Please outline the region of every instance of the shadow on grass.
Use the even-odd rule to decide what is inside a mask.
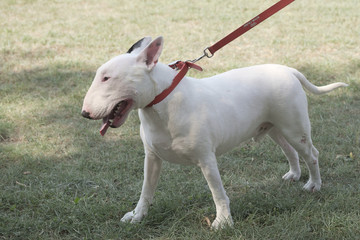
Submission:
[[[119,223],[121,216],[132,208],[139,196],[142,181],[143,149],[138,133],[138,120],[136,113],[132,115],[122,130],[113,130],[105,138],[99,137],[98,130],[100,123],[83,119],[80,114],[82,100],[92,80],[94,73],[88,70],[82,71],[77,70],[90,68],[71,64],[67,64],[15,73],[1,73],[1,92],[4,108],[8,104],[21,109],[33,104],[44,108],[35,109],[33,114],[18,122],[10,122],[4,117],[0,118],[1,177],[2,199],[1,209],[2,237],[7,238],[37,237],[37,236],[62,238],[105,236],[111,238],[136,236],[142,238],[171,234],[168,229],[194,225],[201,226],[208,230],[201,221],[215,211],[208,191],[203,191],[203,186],[193,188],[191,193],[184,191],[178,193],[174,192],[182,181],[198,181],[202,176],[189,176],[183,172],[166,178],[170,181],[162,184],[162,190],[150,212],[154,216],[147,219],[143,225],[132,226]],[[270,226],[281,217],[305,210],[314,211],[316,216],[321,217],[316,208],[306,205],[311,203],[330,212],[336,201],[335,193],[331,191],[331,196],[303,194],[300,189],[286,186],[279,190],[278,182],[269,182],[266,188],[262,186],[247,190],[243,196],[235,194],[231,197],[234,219],[246,222],[255,219],[252,223],[262,227]],[[354,61],[337,73],[326,67],[307,65],[299,68],[311,81],[319,85],[335,81],[350,81],[351,86],[343,91],[344,97],[337,95],[330,95],[325,98],[331,102],[340,97],[350,108],[355,118],[359,119],[359,79],[355,79],[359,74],[360,62]],[[342,201],[347,202],[345,196],[352,196],[353,201],[359,193],[359,189],[354,190],[354,195],[348,192],[341,192],[341,185],[330,182],[340,193]],[[22,123],[31,126],[34,121],[34,129],[22,128],[24,132],[16,132]],[[250,169],[243,177],[250,178],[256,167],[249,165]],[[344,105],[332,105],[331,111],[340,112]],[[356,122],[349,122],[350,126],[355,132],[359,130]],[[354,146],[353,155],[360,155],[359,146]],[[14,117],[7,111],[2,110],[5,116]],[[325,198],[332,204],[321,205]],[[335,116],[338,120],[349,116]],[[356,133],[351,139],[356,143]],[[230,169],[224,173],[235,174]],[[354,159],[352,165],[357,167]],[[355,184],[360,183],[357,177]],[[319,224],[316,229],[321,229]],[[354,207],[354,201],[350,205]],[[121,131],[125,132],[123,137]]]

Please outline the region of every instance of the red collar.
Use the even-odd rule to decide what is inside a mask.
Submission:
[[[145,107],[150,107],[160,102],[166,98],[175,88],[180,82],[186,74],[189,69],[189,68],[193,68],[199,71],[203,71],[201,67],[191,62],[187,61],[183,62],[184,61],[178,61],[168,66],[174,69],[181,69],[178,73],[174,78],[171,85],[154,98],[154,100]]]

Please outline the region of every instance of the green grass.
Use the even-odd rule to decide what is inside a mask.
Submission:
[[[202,60],[199,64],[206,70],[201,73],[190,71],[189,76],[205,77],[234,68],[263,63],[281,63],[300,69],[313,83],[320,85],[336,81],[348,82],[351,86],[323,96],[308,95],[314,145],[320,150],[320,165],[324,184],[321,192],[313,194],[301,190],[309,174],[302,163],[303,175],[298,183],[282,182],[281,177],[289,168],[279,148],[268,139],[258,143],[249,142],[218,159],[223,181],[231,202],[234,228],[216,232],[210,230],[205,219],[214,220],[215,208],[208,188],[199,168],[172,165],[165,162],[153,205],[142,223],[135,225],[120,223],[121,216],[134,207],[140,194],[143,174],[143,151],[138,129],[139,121],[134,111],[122,128],[109,131],[104,138],[98,133],[100,122],[84,120],[80,114],[83,98],[98,66],[110,58],[126,51],[136,41],[144,36],[165,36],[165,47],[160,61],[167,63],[178,59],[186,60],[200,56],[202,50],[277,1],[229,1],[223,6],[217,0],[203,1],[117,1],[113,0],[97,1],[70,0],[58,1],[30,0],[1,0],[0,8],[0,239],[357,239],[360,235],[360,31],[360,2],[356,0],[298,0],[220,51],[211,59]]]

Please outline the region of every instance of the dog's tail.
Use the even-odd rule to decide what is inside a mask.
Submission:
[[[338,82],[323,86],[318,87],[318,86],[313,85],[309,80],[307,80],[305,76],[301,73],[295,69],[291,69],[293,70],[293,73],[296,77],[301,83],[305,89],[314,94],[318,95],[327,93],[337,88],[342,87],[346,87],[349,85],[347,84],[342,82]]]

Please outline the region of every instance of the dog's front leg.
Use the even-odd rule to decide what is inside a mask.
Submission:
[[[216,207],[216,218],[212,224],[212,229],[218,229],[227,226],[232,226],[233,222],[232,217],[230,211],[230,205],[229,207],[230,202],[228,197],[223,186],[217,164],[216,158],[214,154],[213,154],[205,160],[206,161],[199,163],[204,176],[206,179],[212,194]]]
[[[121,220],[123,222],[128,222],[135,223],[141,221],[143,217],[147,214],[149,206],[152,204],[154,194],[158,181],[160,174],[162,164],[162,160],[160,159],[154,154],[148,151],[146,151],[145,161],[144,166],[144,180],[141,195],[136,207],[134,210],[127,213],[124,216]]]

